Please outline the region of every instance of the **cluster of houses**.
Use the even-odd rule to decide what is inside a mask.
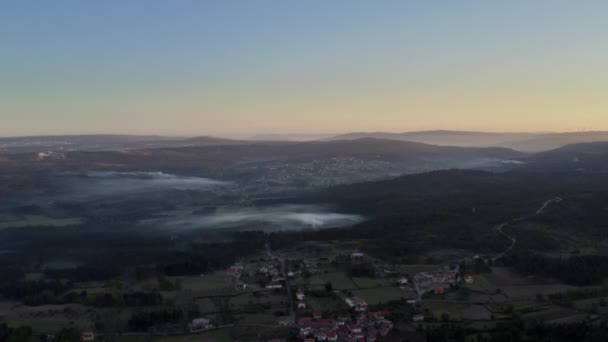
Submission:
[[[376,312],[361,312],[355,318],[351,317],[329,318],[323,318],[320,312],[313,313],[313,317],[309,317],[301,318],[298,322],[298,326],[300,330],[299,338],[305,342],[320,341],[334,341],[357,342],[361,341],[370,342],[375,342],[378,336],[387,336],[393,328],[393,323],[386,318],[389,314],[387,311],[378,311]]]
[[[431,291],[438,294],[441,294],[445,292],[445,287],[457,283],[459,280],[460,274],[458,266],[451,268],[447,266],[439,270],[427,272],[421,272],[414,275],[414,278],[420,287],[427,291]]]
[[[283,288],[283,283],[285,280],[284,276],[280,273],[280,264],[273,261],[266,265],[259,268],[258,273],[265,276],[269,277],[269,281],[264,288],[271,289],[279,289]]]

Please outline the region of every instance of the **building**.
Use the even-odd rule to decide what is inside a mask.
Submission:
[[[424,315],[422,314],[415,314],[412,319],[415,323],[416,322],[424,321]]]
[[[406,285],[408,282],[408,278],[404,276],[400,276],[402,277],[399,277],[397,281],[398,283],[398,284],[402,285]]]
[[[282,284],[278,283],[270,283],[266,285],[265,288],[270,289],[280,289],[284,286]]]
[[[303,290],[302,289],[298,289],[298,291],[296,293],[296,298],[301,301],[305,299],[305,294]]]
[[[199,331],[208,329],[212,328],[212,325],[209,319],[203,318],[196,318],[191,321],[190,327],[191,331]]]
[[[294,324],[294,322],[291,318],[290,316],[282,316],[277,318],[277,324],[280,326],[289,326]]]
[[[474,282],[473,276],[470,274],[466,274],[464,277],[464,279],[465,283],[469,284],[473,284]]]
[[[95,340],[95,336],[94,333],[91,332],[81,333],[81,341],[93,341]]]
[[[445,289],[446,288],[441,287],[437,287],[434,289],[434,293],[437,294],[444,294],[446,292]]]
[[[299,301],[297,304],[297,308],[300,309],[306,309],[306,303],[302,301]]]

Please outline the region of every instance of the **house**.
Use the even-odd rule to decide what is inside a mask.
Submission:
[[[294,323],[290,316],[282,316],[277,318],[277,324],[280,326],[286,326],[293,325]]]
[[[356,297],[348,297],[350,298],[346,298],[345,301],[349,307],[353,308],[357,306],[358,305],[367,305],[367,302],[364,300],[360,298]]]
[[[369,312],[369,316],[370,316],[376,320],[376,321],[380,321],[385,319],[385,317],[387,314],[387,312],[383,311],[378,311],[374,312]]]
[[[196,331],[205,330],[211,328],[212,326],[209,319],[203,318],[197,318],[192,320],[190,325],[191,331]]]
[[[244,268],[242,265],[238,264],[235,264],[231,266],[230,267],[228,270],[228,274],[233,275],[234,275],[238,274],[242,272]]]
[[[338,340],[338,334],[334,331],[330,331],[326,333],[326,335],[327,341],[332,342],[334,342]]]
[[[248,284],[241,280],[240,279],[237,283],[237,288],[239,289],[246,290],[248,288]]]
[[[446,292],[445,289],[446,288],[441,287],[437,287],[434,289],[434,293],[437,294],[444,294]]]
[[[357,325],[352,324],[347,326],[350,333],[357,334],[361,333],[362,331],[362,327],[358,325]]]
[[[288,271],[287,275],[289,278],[293,278],[295,276],[294,272],[290,270],[291,271]]]
[[[94,333],[91,332],[81,333],[81,341],[93,341],[95,340],[95,336]]]
[[[300,328],[300,335],[303,336],[307,336],[311,334],[312,332],[312,327],[306,326],[308,327],[304,327]]]
[[[416,304],[417,300],[416,302],[416,299],[409,299],[405,302],[408,304],[411,304],[412,305]]]
[[[296,298],[301,301],[305,299],[305,294],[303,290],[302,289],[298,289],[298,291],[296,293]]]
[[[415,314],[412,319],[415,323],[416,322],[424,321],[424,315],[420,313],[419,314]]]
[[[269,269],[266,267],[262,267],[259,269],[259,273],[264,274],[265,274],[269,273]]]
[[[306,307],[306,303],[302,301],[299,301],[297,304],[297,308],[300,309],[305,309]]]
[[[397,281],[398,283],[398,284],[402,285],[406,285],[408,282],[408,278],[404,276],[400,276],[402,277],[399,277]]]
[[[469,284],[473,284],[474,282],[473,276],[470,274],[465,274],[464,279],[465,283]]]
[[[284,277],[283,277],[279,275],[273,275],[271,279],[272,282],[277,282],[285,280]]]
[[[366,303],[358,303],[355,307],[355,311],[358,312],[364,312],[368,310],[368,304]]]
[[[319,319],[323,318],[322,317],[322,313],[318,311],[314,311],[316,312],[313,312],[313,318],[318,320]]]
[[[355,252],[351,254],[351,257],[356,259],[357,258],[362,258],[366,255],[364,253],[360,252]]]
[[[267,290],[268,289],[280,289],[284,286],[282,284],[276,283],[272,283],[272,282],[270,283],[265,286]]]

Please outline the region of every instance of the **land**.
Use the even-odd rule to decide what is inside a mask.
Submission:
[[[265,143],[254,145],[238,143],[122,151],[54,151],[41,158],[37,153],[10,153],[3,156],[7,198],[0,205],[0,333],[17,334],[18,327],[29,328],[32,339],[53,335],[92,333],[101,341],[273,340],[332,339],[347,341],[361,337],[383,341],[413,339],[476,341],[480,339],[533,340],[589,340],[600,337],[608,312],[608,239],[605,206],[608,190],[601,143],[574,146],[525,157],[513,150],[445,148],[364,139],[355,142]],[[446,155],[476,158],[496,154],[526,162],[499,169],[442,169],[441,165],[453,165]]]

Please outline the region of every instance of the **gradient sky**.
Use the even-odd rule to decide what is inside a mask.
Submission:
[[[608,130],[608,1],[515,0],[511,1],[308,0],[304,1],[277,0],[155,1],[151,0],[55,1],[7,0],[0,2],[0,135],[114,133],[244,136],[259,133],[340,133],[350,131],[401,131],[433,129],[504,131],[529,131]]]

